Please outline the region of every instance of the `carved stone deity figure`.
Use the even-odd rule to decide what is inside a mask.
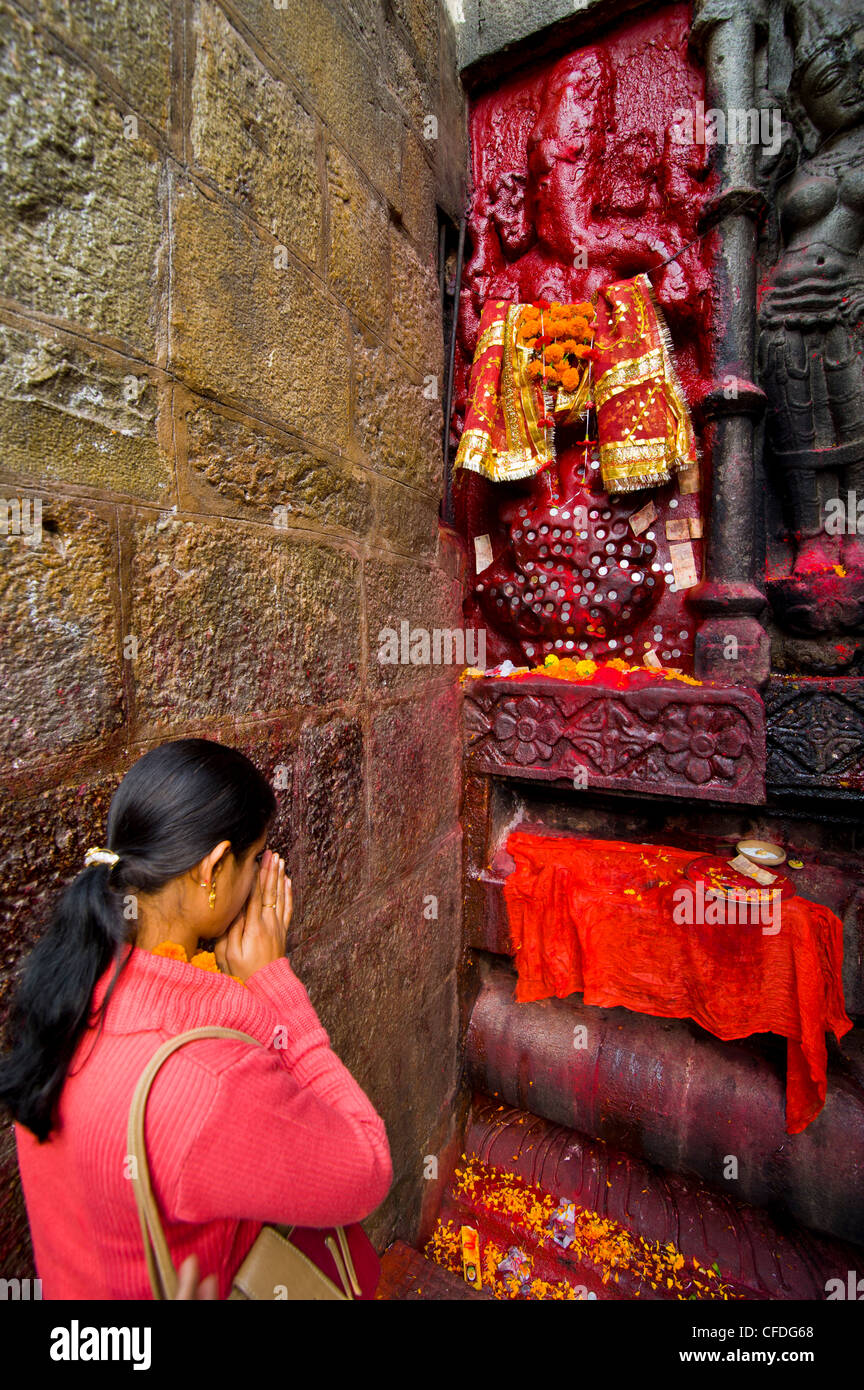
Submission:
[[[864,537],[847,529],[835,536],[825,525],[827,502],[854,492],[864,498],[864,268],[860,255],[864,238],[864,51],[855,44],[855,33],[864,40],[864,14],[829,12],[816,0],[809,0],[791,13],[796,54],[790,91],[817,134],[816,148],[779,187],[778,205],[783,250],[767,281],[760,307],[759,372],[769,405],[767,425],[772,462],[782,475],[796,551],[791,579],[768,584],[775,610],[795,630],[817,633],[847,629],[861,624],[864,587]]]
[[[711,247],[699,235],[699,216],[712,184],[704,145],[678,137],[674,113],[700,99],[705,85],[687,50],[687,18],[681,6],[639,19],[598,41],[550,60],[501,90],[479,96],[470,115],[475,188],[468,223],[468,252],[460,299],[459,334],[462,367],[455,389],[456,416],[467,414],[469,369],[478,343],[480,318],[488,301],[579,304],[616,282],[647,273],[676,351],[678,370],[691,407],[698,404],[713,384]],[[685,596],[701,574],[702,521],[698,477],[681,490],[676,479],[639,496],[606,491],[594,413],[581,419],[557,422],[553,461],[533,475],[497,481],[462,466],[454,474],[454,515],[474,554],[475,575],[464,613],[486,631],[491,665],[505,658],[532,665],[547,656],[636,661],[650,648],[667,664],[691,670],[695,620]],[[692,559],[692,576],[680,562]]]

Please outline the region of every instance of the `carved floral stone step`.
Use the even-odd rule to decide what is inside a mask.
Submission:
[[[567,683],[540,675],[517,682],[493,678],[473,679],[466,688],[464,710],[467,760],[471,771],[506,774],[532,780],[564,782],[578,788],[608,788],[758,804],[765,801],[765,724],[763,703],[757,694],[741,687],[691,686],[668,681],[635,690],[611,690],[592,684]]]

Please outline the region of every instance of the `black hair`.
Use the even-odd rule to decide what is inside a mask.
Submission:
[[[11,1006],[9,1032],[12,1049],[0,1062],[0,1097],[18,1121],[44,1142],[56,1124],[56,1108],[75,1050],[88,1025],[94,986],[114,959],[119,963],[103,1003],[103,1013],[122,969],[132,954],[122,949],[134,934],[134,922],[124,918],[124,895],[135,891],[154,892],[202,861],[220,841],[228,840],[234,857],[241,860],[266,829],[277,809],[274,794],[263,774],[241,752],[207,739],[180,739],[147,752],[130,768],[115,792],[110,805],[105,846],[120,857],[114,865],[93,864],[83,869],[57,900],[46,931],[28,957]]]

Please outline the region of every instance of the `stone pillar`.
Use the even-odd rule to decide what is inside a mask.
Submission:
[[[691,592],[690,601],[702,618],[695,645],[696,675],[730,684],[760,686],[768,679],[770,665],[770,641],[759,619],[767,603],[756,583],[758,568],[755,547],[757,504],[754,486],[754,428],[765,398],[753,381],[756,302],[756,219],[763,201],[754,179],[755,147],[746,142],[716,145],[718,188],[704,215],[703,225],[715,225],[716,262],[715,329],[716,357],[715,386],[705,402],[711,495],[705,581]],[[706,72],[706,106],[711,109],[746,111],[755,107],[754,57],[757,26],[763,22],[757,0],[697,0],[691,40],[704,60]]]

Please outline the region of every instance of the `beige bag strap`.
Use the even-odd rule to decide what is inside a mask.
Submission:
[[[127,1156],[132,1159],[132,1177],[151,1285],[154,1299],[175,1299],[178,1281],[165,1236],[151,1182],[145,1139],[145,1122],[146,1106],[151,1086],[161,1066],[174,1051],[189,1042],[204,1038],[232,1038],[263,1046],[258,1039],[237,1030],[214,1025],[190,1030],[168,1040],[158,1048],[144,1070],[135,1089],[130,1109],[127,1136]]]

